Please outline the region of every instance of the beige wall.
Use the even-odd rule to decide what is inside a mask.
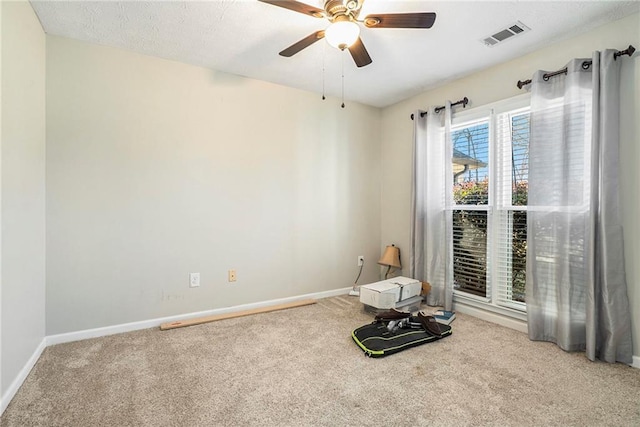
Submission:
[[[1,183],[1,288],[1,380],[0,390],[3,397],[43,339],[45,331],[45,108],[45,36],[38,20],[28,2],[0,2],[2,14],[1,45],[2,64],[1,85],[1,142],[0,149],[1,165],[0,169]]]
[[[589,57],[592,51],[608,48],[625,48],[630,44],[640,48],[640,15],[636,14],[577,37],[557,43],[546,48],[459,80],[409,99],[383,110],[381,187],[382,191],[381,216],[381,242],[395,242],[408,254],[409,250],[412,122],[409,118],[412,111],[434,105],[442,105],[445,100],[455,101],[467,95],[471,102],[470,107],[483,105],[524,93],[516,87],[517,80],[529,78],[536,69],[556,70],[563,67],[572,57]],[[640,356],[640,264],[636,260],[640,259],[640,228],[637,224],[637,219],[640,215],[640,198],[637,189],[640,184],[640,149],[640,121],[636,119],[640,113],[640,99],[638,95],[640,83],[640,58],[637,53],[633,58],[624,57],[622,71],[623,92],[622,99],[621,193],[623,197],[623,217],[625,232],[626,268],[633,322],[634,354]],[[486,54],[492,54],[489,48]]]
[[[184,64],[52,36],[47,37],[47,335],[349,287],[358,273],[356,256],[364,254],[367,260],[360,284],[377,279],[380,244],[380,110],[351,103],[343,110],[336,99],[321,100],[318,95]],[[201,273],[201,288],[188,288],[189,272]],[[236,269],[238,282],[227,283],[227,270]]]

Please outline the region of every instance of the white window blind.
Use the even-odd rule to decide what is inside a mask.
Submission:
[[[474,211],[476,210],[455,209],[453,213],[453,250],[454,288],[475,295],[486,297],[488,290],[488,262],[487,239],[488,212],[484,210]]]
[[[527,108],[496,115],[495,123],[496,129],[496,196],[495,259],[494,266],[497,304],[521,310],[525,309],[526,256],[527,210],[529,151],[529,114]]]

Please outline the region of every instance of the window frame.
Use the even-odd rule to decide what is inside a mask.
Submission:
[[[498,129],[497,119],[500,114],[511,113],[509,120],[514,115],[529,111],[531,95],[527,93],[479,107],[453,113],[451,123],[451,133],[458,129],[487,121],[489,125],[489,163],[488,167],[489,187],[489,196],[487,205],[459,205],[452,203],[446,208],[451,211],[463,209],[487,211],[487,289],[485,297],[458,290],[453,290],[453,301],[513,318],[526,321],[526,303],[515,301],[501,301],[499,294],[500,290],[495,281],[498,265],[497,260],[499,251],[495,242],[502,231],[498,224],[500,213],[518,210],[526,211],[528,206],[514,206],[512,200],[507,204],[501,206],[497,199],[498,172],[497,161],[497,151],[499,143],[496,138]],[[446,243],[452,248],[448,253],[453,253],[452,241]],[[453,281],[453,259],[450,274]]]

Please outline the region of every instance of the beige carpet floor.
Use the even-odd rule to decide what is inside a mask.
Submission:
[[[453,336],[381,359],[366,358],[350,337],[351,330],[372,320],[355,298],[346,296],[322,300],[316,305],[234,319],[169,331],[151,329],[48,347],[1,418],[1,427],[20,426],[451,426],[474,425],[519,426],[640,426],[640,370],[622,365],[589,362],[581,353],[565,353],[552,344],[528,341],[527,335],[461,314],[453,323]]]

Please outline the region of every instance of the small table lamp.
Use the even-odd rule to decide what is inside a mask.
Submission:
[[[387,271],[385,275],[386,280],[392,268],[401,268],[400,257],[400,253],[399,249],[392,244],[391,246],[386,246],[385,251],[382,256],[378,262],[380,265],[388,267]]]

